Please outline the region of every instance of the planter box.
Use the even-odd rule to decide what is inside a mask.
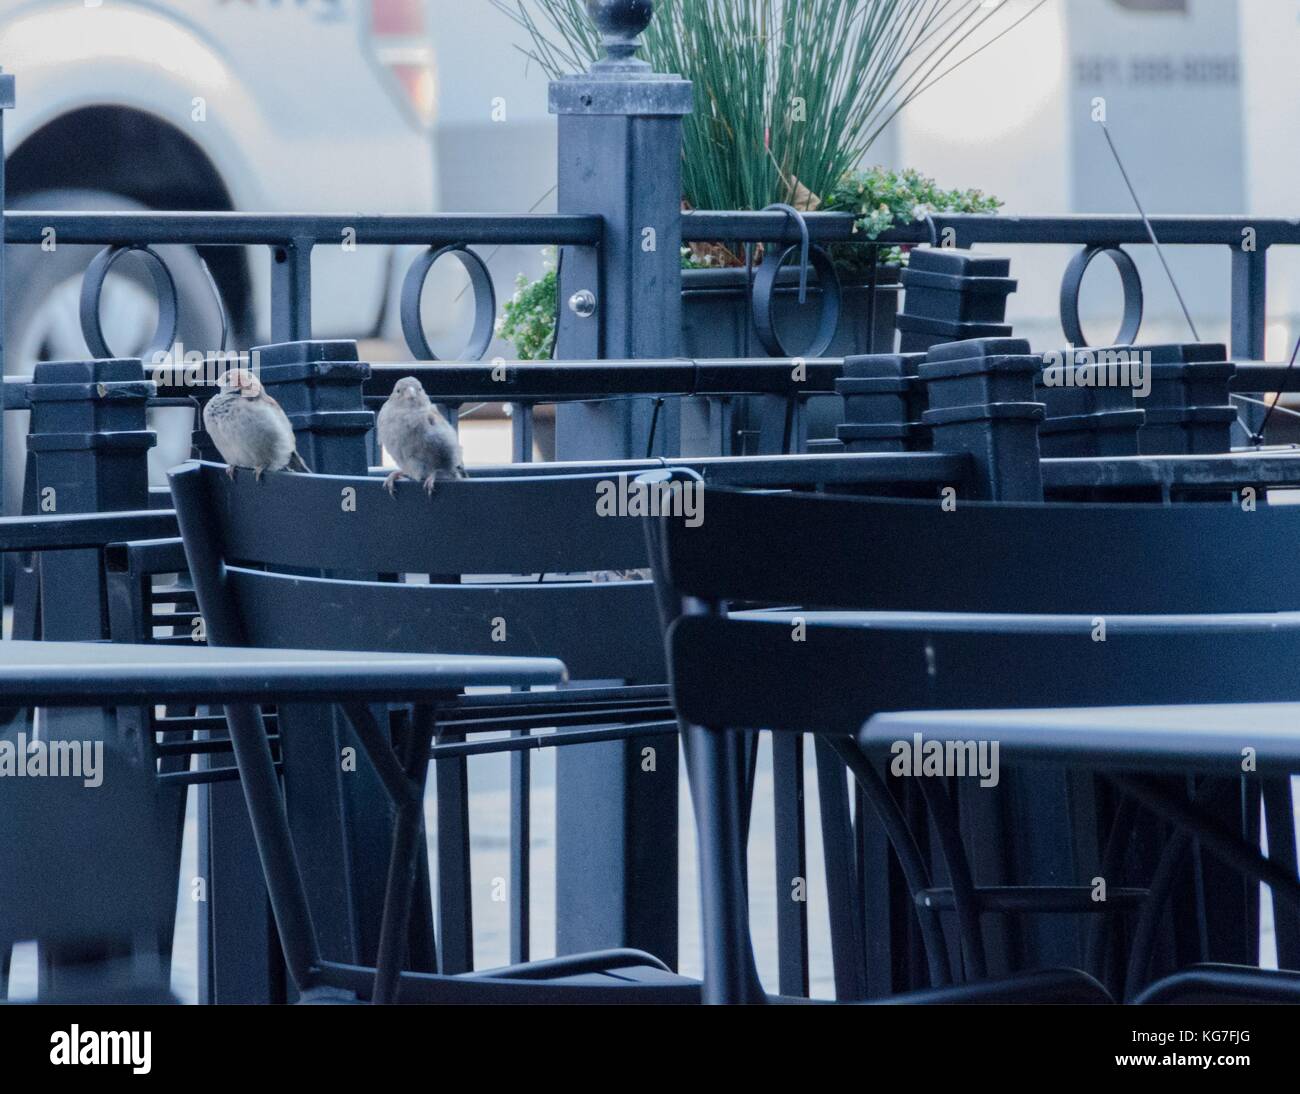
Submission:
[[[683,273],[683,354],[690,358],[767,357],[752,326],[745,269],[684,269]],[[860,354],[892,352],[900,281],[898,267],[883,266],[878,269],[874,346],[867,346],[867,286],[865,277],[841,278],[842,300],[839,328],[826,356],[841,357]],[[777,281],[774,319],[785,343],[796,350],[810,342],[817,328],[821,296],[814,275],[809,277],[807,302],[801,307],[798,303],[798,271],[794,266],[783,269]]]
[[[683,354],[691,359],[767,357],[753,327],[745,269],[683,270]],[[873,346],[867,345],[867,311],[869,295],[865,276],[841,279],[841,312],[837,334],[825,354],[836,357],[893,352],[900,283],[898,267],[878,267]],[[821,295],[814,275],[809,277],[807,303],[798,305],[798,269],[790,266],[779,274],[773,311],[775,323],[785,343],[795,350],[810,343],[818,326]],[[709,443],[708,407],[705,400],[689,399],[682,402],[682,454],[687,455],[707,454]],[[810,397],[806,408],[809,439],[819,442],[835,437],[835,427],[844,420],[842,399],[837,395]],[[761,399],[740,399],[735,409],[731,450],[722,454],[742,454],[752,450],[758,431]]]

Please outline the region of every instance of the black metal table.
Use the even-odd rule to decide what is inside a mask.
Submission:
[[[259,708],[264,703],[337,701],[354,712],[369,703],[411,702],[413,731],[403,760],[377,724],[359,720],[359,740],[397,807],[374,996],[379,1002],[395,999],[420,844],[423,790],[437,702],[472,686],[526,687],[562,684],[568,676],[563,662],[551,658],[468,655],[425,655],[268,649],[24,641],[0,642],[0,706],[105,706],[168,703],[219,704],[224,707],[252,826],[288,968],[301,988],[322,978],[322,962],[285,812],[282,793]],[[366,970],[346,969],[340,973],[354,980]]]
[[[1223,823],[1223,816],[1241,808],[1234,790],[1243,777],[1286,783],[1300,768],[1300,702],[1273,702],[1030,709],[923,711],[878,714],[859,732],[859,744],[868,755],[882,756],[929,743],[968,750],[971,742],[998,742],[997,762],[1058,764],[1102,772],[1126,795],[1174,826],[1152,879],[1128,961],[1124,995],[1130,1000],[1143,998],[1144,974],[1161,909],[1171,892],[1174,865],[1197,842],[1206,853],[1272,890],[1279,959],[1294,948],[1300,894],[1295,843],[1282,840],[1265,855],[1256,841],[1247,839]],[[1213,998],[1230,998],[1235,991],[1252,998],[1264,987],[1294,1002],[1300,981],[1271,983],[1237,967],[1208,966],[1185,971],[1148,989],[1148,994],[1186,988],[1195,1002],[1197,991],[1220,993]],[[1175,792],[1158,775],[1202,776],[1192,797]]]
[[[347,700],[366,701],[424,701],[475,686],[544,686],[564,682],[566,672],[561,661],[545,658],[312,651],[63,642],[8,641],[0,644],[0,704],[15,706],[93,706],[166,702],[206,704]]]
[[[1287,775],[1300,771],[1300,702],[1006,710],[936,711],[879,714],[868,721],[858,739],[867,752],[887,752],[896,741],[910,741],[915,733],[942,744],[978,740],[997,741],[1001,758],[1011,762],[1039,761],[1081,766],[1212,775],[1240,775],[1249,759],[1249,771],[1269,775]]]

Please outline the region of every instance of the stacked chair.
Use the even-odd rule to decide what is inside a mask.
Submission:
[[[537,475],[443,483],[430,501],[414,484],[389,500],[379,479],[284,474],[230,479],[219,465],[190,464],[171,475],[190,570],[212,643],[276,648],[348,648],[524,654],[544,649],[566,661],[574,681],[621,679],[634,689],[667,678],[656,619],[667,604],[651,582],[536,581],[538,570],[623,567],[646,561],[643,521],[599,518],[594,504],[600,475]],[[335,991],[381,1002],[690,1002],[699,999],[699,984],[673,974],[649,954],[620,949],[450,977],[404,968],[421,846],[419,804],[431,744],[443,723],[455,731],[459,719],[503,698],[449,696],[444,707],[382,725],[385,713],[353,704],[345,709],[353,733],[393,794],[398,819],[377,969],[326,959],[307,962],[301,956],[318,952],[264,726],[255,711],[226,711],[269,892],[296,989],[304,999],[332,998]],[[1086,975],[1054,972],[1010,981],[954,986],[943,980],[917,1001],[974,1001],[1060,997],[1099,1001],[1106,994]],[[557,724],[601,688],[526,695],[537,725]],[[318,514],[320,536],[308,542],[288,533],[304,512]],[[359,580],[361,573],[439,576],[429,581]],[[486,622],[497,617],[509,620],[504,642],[494,642]],[[341,490],[356,490],[357,512],[343,512],[336,503]],[[504,535],[506,527],[531,529],[528,537]],[[621,684],[603,697],[612,704],[620,696]]]
[[[392,797],[396,816],[377,967],[369,970],[337,959],[308,960],[320,950],[263,723],[257,711],[227,711],[237,762],[294,987],[308,999],[336,989],[379,1001],[506,1002],[688,1002],[698,997],[698,987],[649,954],[617,950],[458,976],[408,970],[407,953],[437,954],[431,923],[411,920],[422,861],[423,792],[432,742],[466,731],[628,721],[645,730],[666,678],[655,620],[654,588],[649,581],[538,580],[549,575],[631,568],[644,563],[645,551],[636,522],[600,519],[595,504],[597,475],[445,482],[431,499],[413,482],[390,499],[380,479],[273,473],[257,484],[250,473],[230,479],[221,465],[191,464],[171,474],[172,487],[189,566],[211,643],[222,645],[504,654],[543,649],[566,662],[572,682],[622,680],[621,685],[506,695],[451,696],[434,711],[414,712],[350,705],[344,709],[352,732]],[[465,800],[439,794],[440,880],[443,896],[465,898],[469,867],[453,851]],[[315,533],[310,539],[296,533],[304,514],[311,514]],[[355,511],[338,504],[343,491],[355,491]],[[319,762],[285,755],[284,765]]]
[[[699,829],[706,966],[704,998],[713,1002],[763,1002],[750,944],[744,842],[744,733],[809,731],[827,739],[843,759],[887,831],[909,887],[934,984],[987,976],[983,915],[1024,912],[1092,914],[1096,922],[1086,960],[1103,976],[1109,919],[1137,909],[1140,921],[1128,959],[1128,995],[1136,997],[1169,891],[1169,861],[1145,890],[1118,887],[1130,810],[1117,813],[1103,858],[1074,863],[1074,885],[989,889],[974,880],[951,779],[917,778],[947,886],[936,886],[918,840],[885,777],[855,740],[865,721],[881,711],[1247,701],[1297,698],[1292,680],[1258,673],[1260,664],[1289,663],[1300,647],[1300,626],[1292,610],[1300,601],[1294,565],[1300,514],[1286,507],[1256,514],[1219,506],[960,505],[954,512],[928,502],[791,495],[704,488],[704,521],[694,528],[667,517],[655,532],[654,565],[664,600],[678,609],[666,630],[674,701],[683,724]],[[1294,996],[1296,976],[1238,968],[1207,970],[1149,989],[1146,999],[1205,998],[1225,998]],[[989,998],[1064,998],[1106,997],[1088,971],[1038,971],[985,988]],[[1232,865],[1275,883],[1274,894],[1294,907],[1300,899],[1294,861],[1271,870],[1242,842]],[[1077,545],[1091,538],[1126,546],[1104,567],[1077,567]],[[1108,903],[1094,902],[1088,884],[1099,872],[1113,887]],[[959,945],[950,953],[940,912],[952,914]],[[1110,634],[1097,641],[1097,619],[1111,620]],[[1244,580],[1222,582],[1224,566]],[[863,543],[872,544],[869,566],[862,563]],[[1062,862],[1080,849],[1060,846]],[[1188,842],[1172,840],[1173,858]]]

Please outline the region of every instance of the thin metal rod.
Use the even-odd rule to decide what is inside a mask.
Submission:
[[[407,950],[411,900],[416,881],[423,834],[423,796],[429,760],[428,747],[436,728],[434,708],[426,704],[415,704],[410,729],[408,764],[403,768],[391,750],[392,762],[401,772],[405,785],[395,819],[378,948],[373,1003],[387,1004],[396,1002],[402,968]],[[358,728],[358,723],[349,712],[354,729]]]
[[[552,214],[295,214],[210,211],[192,212],[146,210],[86,212],[78,211],[6,212],[3,218],[5,243],[40,245],[45,227],[56,227],[59,242],[102,245],[136,242],[222,246],[237,245],[286,246],[299,240],[317,244],[337,243],[345,229],[355,231],[359,245],[384,245],[465,243],[479,245],[560,245],[593,246],[602,241],[603,221],[596,215]],[[850,234],[853,220],[849,217],[843,233]]]
[[[606,742],[644,736],[675,734],[678,730],[676,719],[613,728],[529,736],[488,741],[436,744],[430,750],[432,759],[445,759],[485,754],[512,753],[569,745]],[[463,731],[461,726],[448,722],[447,728]]]
[[[1234,399],[1239,399],[1243,401],[1268,408],[1271,408],[1274,404],[1270,402],[1241,395],[1231,392],[1230,397]],[[1278,407],[1279,411],[1296,417],[1300,417],[1300,413],[1287,407]]]
[[[1254,441],[1256,445],[1262,444],[1264,432],[1274,408],[1280,400],[1281,393],[1279,390],[1274,400],[1268,407],[1259,428],[1254,435]],[[1300,352],[1300,337],[1298,337],[1286,369],[1283,374],[1284,378],[1292,369]],[[1283,407],[1285,413],[1296,413],[1288,411]]]
[[[931,887],[929,873],[912,832],[901,810],[882,779],[854,741],[832,737],[828,741],[849,769],[875,809],[897,858],[906,883],[913,897]],[[947,963],[947,954],[937,910],[931,906],[916,905],[915,910],[930,971],[931,985],[937,987],[952,983]]]
[[[1114,142],[1104,121],[1099,121],[1100,126],[1121,174],[1141,217],[1148,236],[1157,253],[1196,342],[1201,340],[1178,285],[1164,254],[1151,222],[1144,209]]]

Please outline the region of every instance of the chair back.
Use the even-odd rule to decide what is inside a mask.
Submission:
[[[171,474],[174,498],[210,640],[222,645],[554,656],[566,661],[572,679],[659,683],[665,679],[662,645],[656,633],[653,589],[649,580],[592,580],[593,575],[645,567],[645,542],[640,520],[600,514],[601,475],[456,480],[440,483],[431,498],[417,488],[401,489],[391,498],[379,479],[285,474],[230,479],[219,465],[190,464]]]
[[[1285,658],[1300,638],[1300,508],[1280,505],[1247,512],[1236,506],[960,503],[951,512],[938,502],[765,493],[703,487],[701,522],[664,519],[658,569],[663,583],[688,609],[669,631],[670,674],[680,715],[697,724],[735,728],[802,729],[854,733],[868,716],[883,710],[1293,699],[1299,689],[1286,674],[1260,672]],[[723,613],[725,608],[783,607],[785,614]]]

